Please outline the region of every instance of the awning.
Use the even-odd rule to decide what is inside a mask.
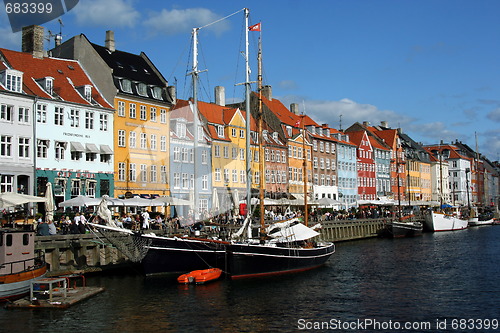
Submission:
[[[100,151],[95,144],[87,143],[86,146],[86,152],[89,153],[96,153],[96,154],[100,153]]]
[[[100,145],[100,153],[103,154],[109,155],[113,155],[113,150],[108,146],[110,145]]]
[[[80,152],[85,152],[85,149],[83,145],[79,142],[70,142],[71,150],[71,151]]]

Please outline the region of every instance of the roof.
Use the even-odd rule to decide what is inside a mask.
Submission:
[[[266,97],[262,95],[262,100],[263,104],[267,106],[270,111],[278,117],[281,122],[287,125],[295,127],[308,126],[312,125],[319,127],[317,123],[308,116],[296,115],[283,105],[283,103],[277,99],[268,100]],[[302,125],[302,120],[302,118],[304,122]]]
[[[147,58],[143,52],[139,55],[117,50],[111,52],[105,47],[92,43],[91,44],[93,47],[100,56],[113,71],[113,75],[116,77],[121,77],[136,81],[139,81],[144,83],[161,87],[165,87],[166,81],[162,76],[157,73],[156,69],[151,66],[146,60]]]
[[[101,95],[87,74],[81,66],[78,61],[47,57],[41,58],[34,57],[29,53],[19,52],[0,48],[0,52],[10,68],[23,72],[23,90],[26,94],[54,100],[59,100],[76,103],[84,105],[96,105],[86,100],[76,88],[88,85],[92,86],[92,100],[102,107],[114,109]],[[53,95],[51,95],[42,88],[36,81],[48,77],[53,77]]]

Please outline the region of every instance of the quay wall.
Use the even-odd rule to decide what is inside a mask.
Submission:
[[[76,234],[45,236],[36,236],[35,241],[35,249],[43,251],[46,262],[50,264],[49,271],[49,275],[55,275],[68,274],[77,272],[81,273],[98,272],[129,266],[132,267],[132,262],[122,253],[103,238],[99,237],[99,233],[94,234]],[[391,219],[382,218],[380,219],[365,219],[321,221],[322,228],[319,230],[320,234],[319,239],[323,241],[337,242],[377,237]],[[317,222],[311,222],[310,225],[314,225]],[[125,235],[122,237],[129,237]]]

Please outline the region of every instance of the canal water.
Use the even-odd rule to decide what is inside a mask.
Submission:
[[[400,331],[423,332],[461,332],[466,331],[489,332],[500,331],[500,226],[488,226],[461,231],[430,234],[411,239],[371,239],[337,244],[337,251],[325,266],[319,269],[286,277],[241,281],[219,281],[203,286],[182,286],[176,284],[175,279],[163,277],[147,278],[132,273],[89,277],[86,284],[106,287],[104,292],[64,310],[12,310],[0,309],[0,332],[267,332],[287,332],[307,330],[349,332],[377,332]]]

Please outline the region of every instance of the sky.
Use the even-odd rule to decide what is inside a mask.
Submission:
[[[114,30],[117,49],[133,53],[145,52],[170,84],[177,86],[178,98],[185,99],[193,95],[189,74],[192,64],[192,28],[203,27],[199,32],[199,70],[208,70],[200,74],[200,101],[214,102],[214,86],[225,86],[227,103],[244,99],[244,87],[237,84],[245,81],[243,52],[245,47],[243,7],[250,10],[249,24],[262,23],[262,33],[250,32],[251,81],[257,81],[256,57],[258,38],[262,35],[263,69],[264,84],[272,86],[272,95],[287,105],[298,103],[301,110],[321,124],[326,123],[332,128],[345,129],[354,123],[367,121],[374,126],[386,120],[391,128],[400,128],[414,140],[423,144],[451,143],[458,140],[475,149],[492,161],[500,159],[500,19],[500,1],[494,0],[269,0],[242,1],[238,0],[80,0],[76,7],[62,16],[62,28],[57,19],[43,24],[47,34],[62,31],[63,41],[83,33],[93,43],[104,45],[106,30]],[[13,33],[5,11],[0,11],[0,47],[21,51],[21,33]],[[46,42],[46,50],[54,47],[52,40]],[[205,26],[227,16],[220,22]]]

